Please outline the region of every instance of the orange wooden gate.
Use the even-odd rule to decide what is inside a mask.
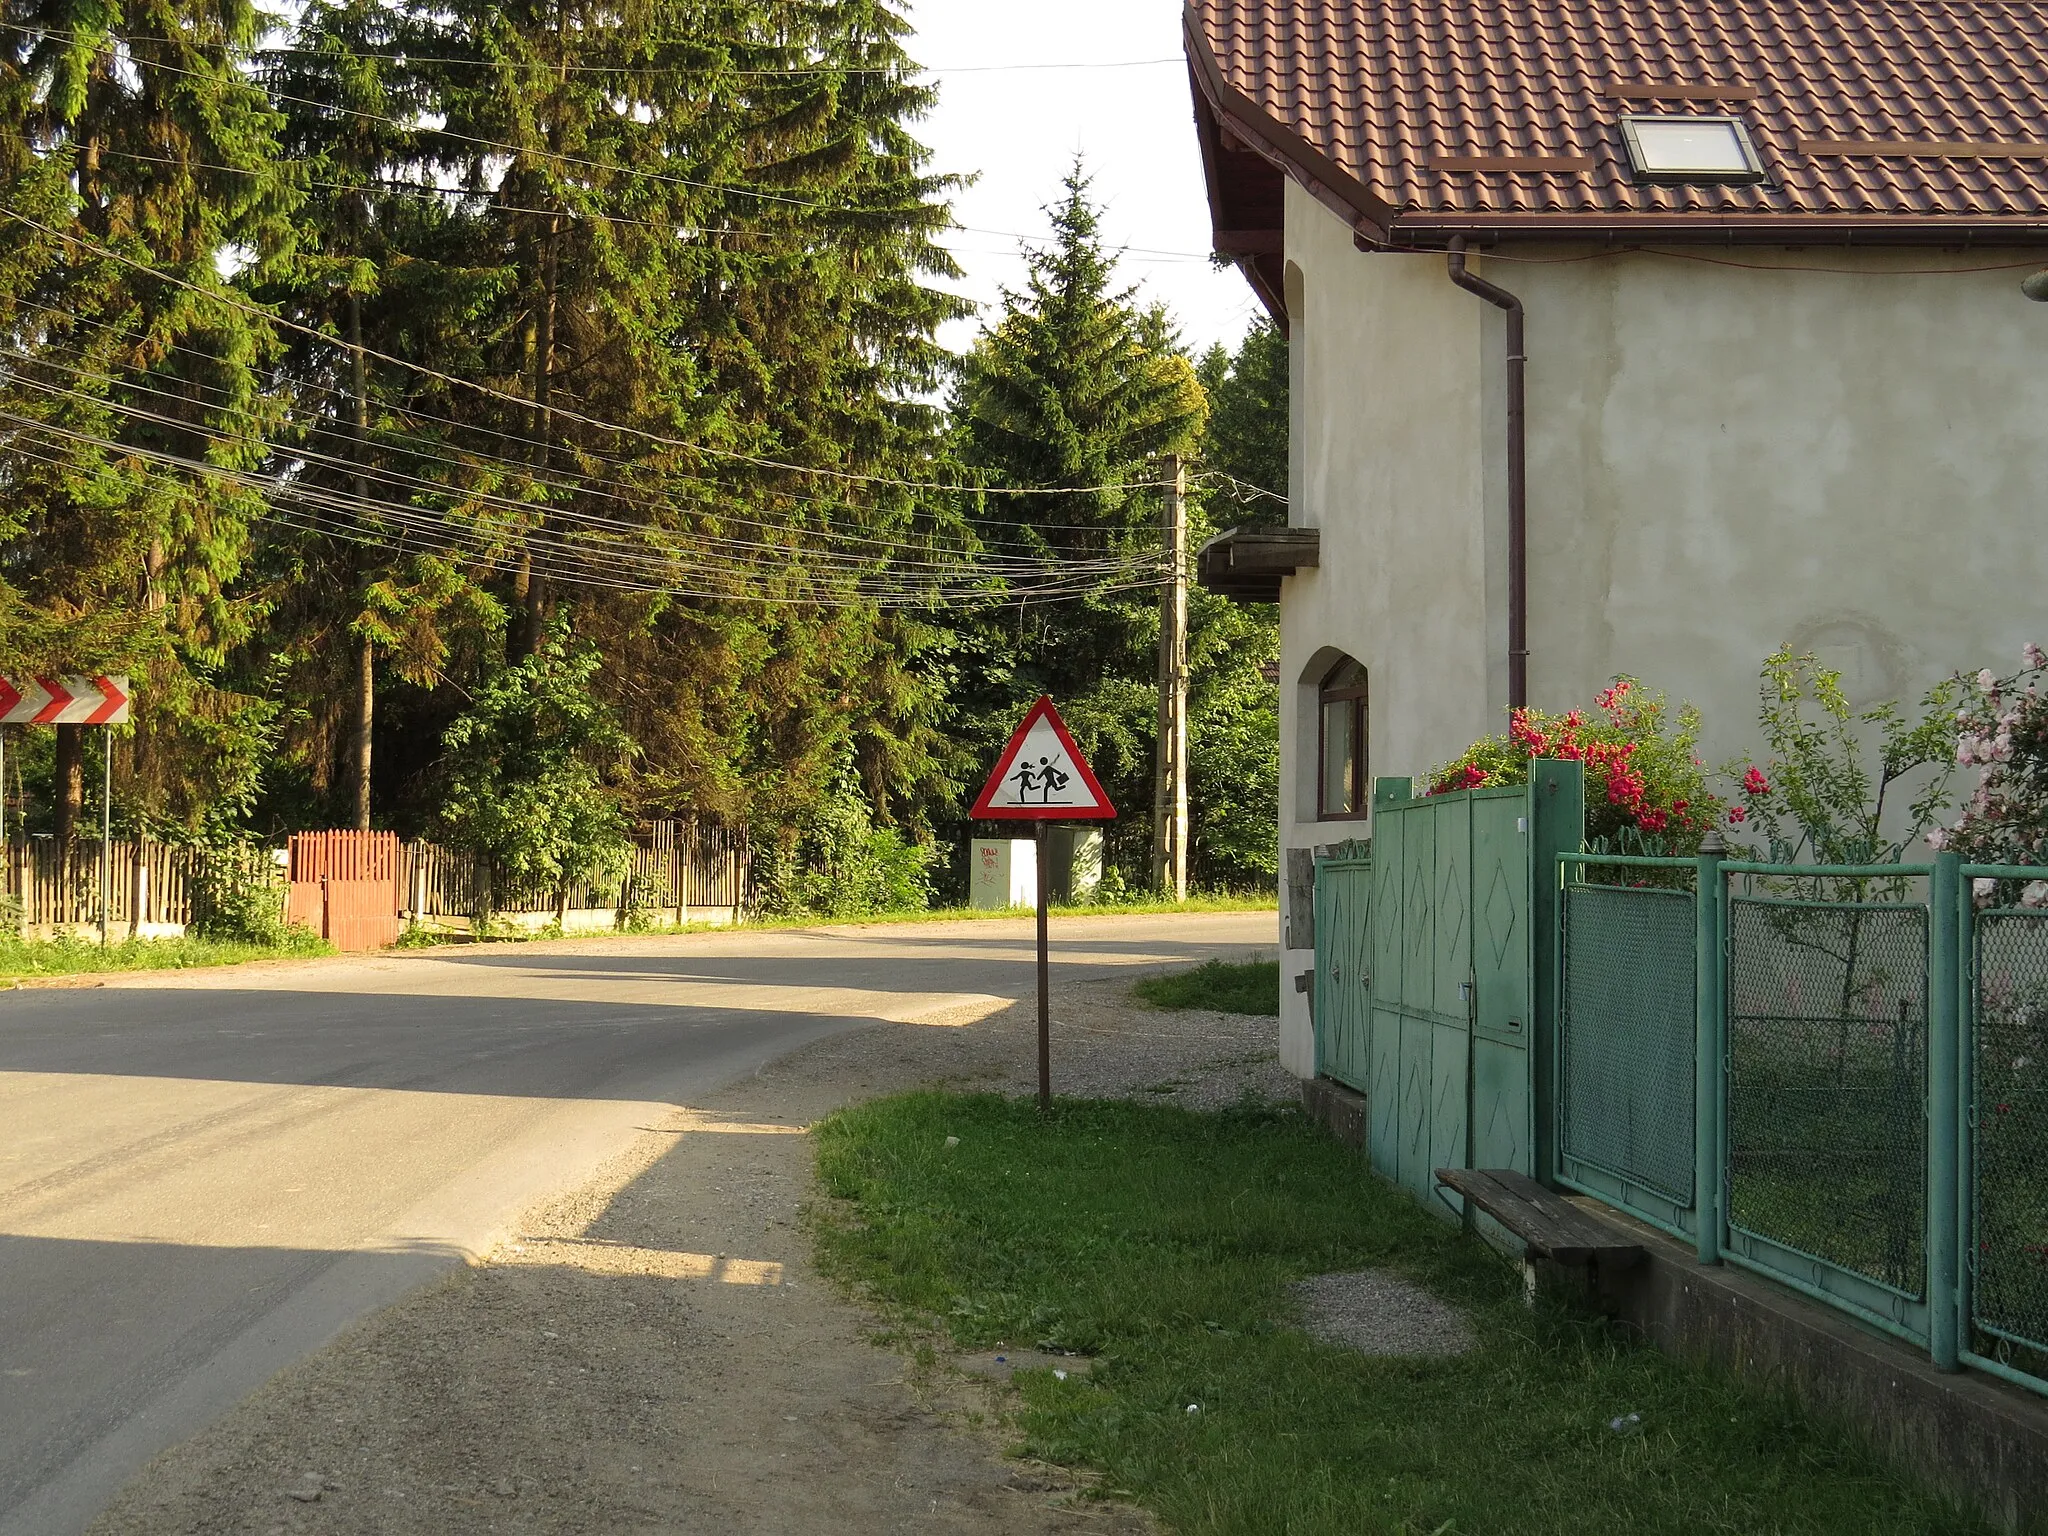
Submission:
[[[347,951],[381,948],[396,942],[400,931],[399,842],[391,832],[326,831],[294,834],[289,839],[288,917],[313,928],[337,948]]]

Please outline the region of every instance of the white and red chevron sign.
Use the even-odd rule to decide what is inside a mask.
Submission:
[[[0,678],[0,724],[66,724],[111,725],[125,723],[130,717],[130,688],[127,676],[67,676],[24,678]]]

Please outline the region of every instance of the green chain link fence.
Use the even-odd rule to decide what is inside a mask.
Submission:
[[[1695,900],[1691,891],[1567,882],[1563,888],[1559,1044],[1559,1173],[1566,1182],[1600,1196],[1659,1227],[1685,1235],[1693,1202],[1695,1135]]]
[[[1728,1056],[1727,1108],[1728,1225],[1913,1297],[1925,1295],[1928,912],[1920,905],[1806,901],[1762,897],[1730,900],[1727,960]]]
[[[1973,1183],[1972,1326],[1971,1350],[2016,1371],[2048,1379],[2048,913],[2024,909],[1982,911],[1974,917],[1972,1071],[1969,1081]]]

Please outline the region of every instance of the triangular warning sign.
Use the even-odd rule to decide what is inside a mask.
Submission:
[[[1030,709],[1010,739],[972,809],[972,818],[990,820],[1059,820],[1114,819],[1116,811],[1072,739],[1049,697],[1041,697]]]

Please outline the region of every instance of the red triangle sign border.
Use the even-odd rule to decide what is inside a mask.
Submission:
[[[978,820],[1114,820],[1116,810],[1072,738],[1050,697],[1042,695],[1030,708],[1012,734],[972,808],[970,816]],[[1093,806],[996,806],[993,799],[1010,774],[1030,730],[1042,719],[1051,726],[1084,786],[1096,802]]]

